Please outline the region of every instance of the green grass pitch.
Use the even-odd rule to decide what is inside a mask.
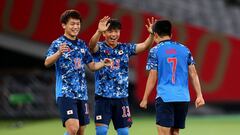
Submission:
[[[239,134],[240,130],[239,131],[240,123],[240,115],[233,115],[229,116],[223,115],[218,115],[216,116],[203,116],[199,117],[193,116],[189,116],[186,122],[186,129],[180,131],[180,135],[220,135],[235,134]],[[59,119],[51,119],[47,120],[25,120],[20,123],[20,127],[16,127],[16,121],[10,120],[12,121],[0,120],[0,135],[63,135],[65,129],[63,128]],[[133,118],[134,123],[130,130],[130,135],[157,135],[157,132],[155,124],[155,115],[145,116],[138,115]],[[91,121],[91,125],[87,126],[85,134],[88,135],[95,135],[95,130],[94,123],[95,122]],[[111,123],[109,130],[108,135],[117,135]]]

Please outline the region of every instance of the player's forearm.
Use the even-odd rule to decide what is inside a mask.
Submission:
[[[151,93],[153,89],[153,87],[146,87],[145,92],[143,97],[144,98],[142,99],[147,101],[149,96]]]
[[[199,79],[197,75],[194,75],[193,79],[192,77],[192,83],[196,93],[197,97],[201,97],[202,95],[200,83]]]
[[[150,46],[153,44],[154,40],[154,34],[152,33],[150,33],[148,37],[144,42],[146,48],[152,47]]]
[[[56,53],[46,58],[44,63],[45,67],[49,67],[53,65],[59,58],[61,55],[60,51],[57,51]]]
[[[105,66],[104,61],[100,61],[102,62],[96,62],[94,65],[94,71],[98,70],[104,67]]]
[[[143,42],[138,44],[137,43],[136,53],[139,53],[144,51],[150,48],[152,45],[154,41],[154,35],[153,34],[149,34],[148,38]]]
[[[88,64],[88,68],[93,72],[100,69],[105,66],[104,61],[99,61],[101,62],[92,62]]]
[[[101,36],[102,32],[101,32],[98,30],[97,30],[90,40],[89,43],[89,48],[91,52],[96,52],[97,50],[97,43],[99,40]]]
[[[157,79],[155,75],[151,75],[154,74],[150,72],[147,82],[145,91],[144,95],[143,100],[148,100],[148,98],[154,88],[155,84]]]
[[[202,97],[202,95],[200,83],[197,72],[195,66],[196,65],[189,65],[189,75],[195,91],[197,96],[198,97]]]

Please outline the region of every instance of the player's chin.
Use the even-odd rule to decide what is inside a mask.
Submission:
[[[75,36],[75,37],[80,33],[78,32],[71,32],[71,36]]]
[[[107,42],[111,45],[116,45],[117,43],[117,41],[115,40],[110,40]]]

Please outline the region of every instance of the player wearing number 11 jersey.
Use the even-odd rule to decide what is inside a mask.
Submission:
[[[202,106],[204,104],[204,100],[202,96],[200,85],[197,73],[194,65],[195,63],[189,49],[185,46],[177,42],[171,41],[171,23],[166,20],[162,20],[155,23],[153,27],[154,37],[154,41],[158,44],[150,50],[146,67],[146,69],[150,71],[147,82],[145,93],[142,102],[140,103],[140,107],[147,108],[147,101],[148,97],[153,89],[157,80],[158,80],[157,86],[156,107],[157,114],[156,118],[156,122],[158,130],[158,134],[171,135],[179,135],[179,129],[185,127],[185,119],[187,114],[188,106],[190,99],[188,84],[188,75],[190,75],[194,87],[197,94],[196,107]]]

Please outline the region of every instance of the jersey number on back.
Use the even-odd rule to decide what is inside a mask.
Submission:
[[[177,58],[173,57],[175,58],[167,58],[167,62],[170,64],[172,65],[172,83],[175,84],[175,77],[177,62]],[[171,63],[172,63],[173,64],[171,64]]]

